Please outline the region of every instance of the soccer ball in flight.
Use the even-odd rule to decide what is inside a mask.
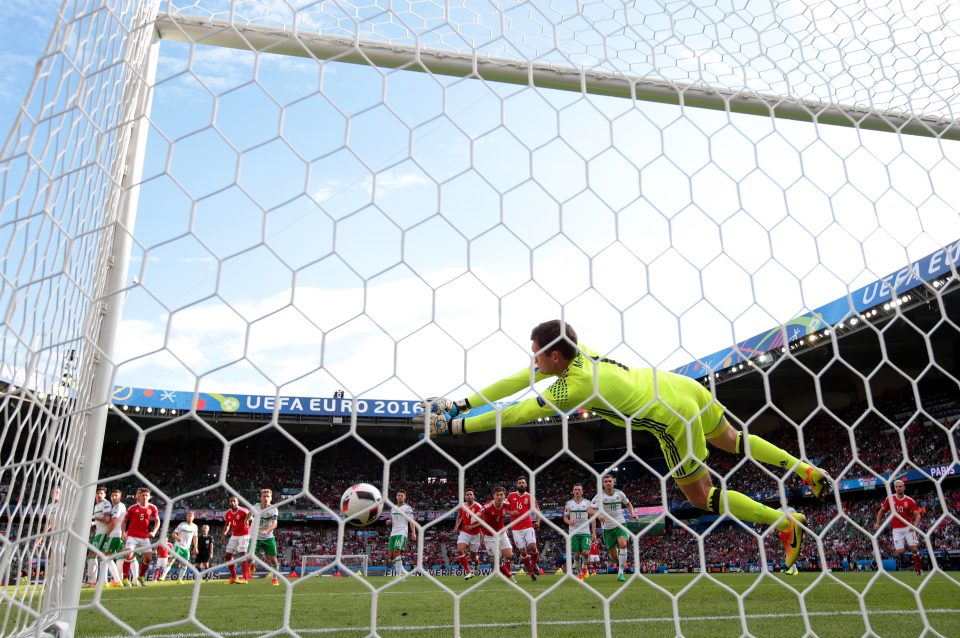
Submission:
[[[341,511],[347,519],[347,523],[354,526],[366,526],[378,520],[383,508],[383,500],[382,495],[378,488],[366,483],[359,483],[348,488],[344,493],[341,499]]]

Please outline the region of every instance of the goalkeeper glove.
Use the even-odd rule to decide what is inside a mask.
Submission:
[[[448,418],[457,417],[470,410],[471,406],[468,400],[464,399],[460,401],[452,401],[442,397],[430,397],[425,400],[420,402],[421,407],[426,411],[438,413],[442,412],[447,414]]]
[[[444,436],[465,434],[464,427],[464,419],[460,418],[453,419],[449,418],[445,412],[436,413],[425,411],[413,417],[413,426],[415,430],[423,431],[426,425],[426,432],[427,436],[436,438]]]

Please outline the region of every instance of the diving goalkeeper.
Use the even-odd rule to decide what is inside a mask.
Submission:
[[[804,516],[798,513],[788,515],[757,502],[740,492],[714,487],[704,462],[708,456],[707,443],[738,455],[748,453],[755,460],[784,469],[789,468],[801,476],[817,498],[822,498],[830,482],[825,473],[754,434],[747,437],[727,423],[724,409],[701,384],[690,378],[661,370],[633,368],[601,356],[578,342],[576,333],[570,325],[555,319],[536,326],[531,333],[535,382],[552,376],[557,378],[542,395],[502,408],[500,418],[503,427],[519,425],[582,407],[616,425],[650,432],[657,438],[672,475],[692,505],[715,514],[727,513],[743,521],[776,526],[785,545],[787,569],[796,562],[802,545]],[[433,437],[468,434],[495,429],[498,415],[494,410],[470,418],[470,409],[507,397],[532,385],[530,368],[526,368],[459,402],[435,397],[422,402],[426,411],[414,418],[414,427]]]

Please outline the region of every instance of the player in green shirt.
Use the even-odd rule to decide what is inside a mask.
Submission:
[[[692,505],[715,514],[727,513],[741,520],[775,526],[781,532],[785,532],[786,566],[795,564],[801,548],[805,518],[801,513],[789,515],[764,505],[739,492],[714,487],[704,463],[708,456],[707,443],[734,454],[747,454],[756,461],[795,471],[810,485],[816,498],[822,498],[830,482],[824,472],[755,435],[746,436],[728,424],[723,406],[697,381],[674,373],[647,368],[633,368],[603,356],[579,343],[574,328],[558,319],[536,325],[531,334],[534,369],[526,368],[458,402],[436,397],[424,402],[425,412],[414,418],[414,428],[423,429],[428,436],[460,435],[496,429],[498,419],[504,428],[584,407],[616,425],[650,432],[658,439],[670,472]],[[469,409],[510,396],[549,376],[557,378],[542,395],[470,418]]]

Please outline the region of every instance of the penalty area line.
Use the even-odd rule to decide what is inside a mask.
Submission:
[[[371,628],[367,626],[349,627],[307,628],[289,628],[295,634],[329,634],[358,632],[369,633]],[[453,624],[435,625],[377,625],[377,631],[418,631],[447,630],[456,629]],[[483,623],[460,623],[459,629],[492,629],[524,627],[530,623],[517,622]],[[610,619],[611,624],[633,624],[672,623],[676,620],[672,617],[646,617],[623,619]],[[537,626],[602,625],[603,620],[546,620],[537,622]],[[210,634],[199,632],[192,633],[160,633],[138,634],[140,638],[208,638]],[[741,619],[740,615],[704,615],[700,616],[683,616],[678,619],[682,622],[699,621],[728,621]],[[745,614],[746,620],[781,619],[803,617],[805,614],[781,613],[766,613],[764,614]],[[862,612],[851,610],[840,610],[827,612],[807,612],[806,617],[849,616],[863,616]],[[919,610],[904,609],[906,610],[885,610],[867,611],[868,616],[911,614],[921,614]],[[237,637],[259,635],[271,630],[245,630],[215,634],[224,637]],[[960,614],[960,609],[928,609],[923,612],[929,614]],[[126,635],[112,635],[103,638],[130,638]]]

